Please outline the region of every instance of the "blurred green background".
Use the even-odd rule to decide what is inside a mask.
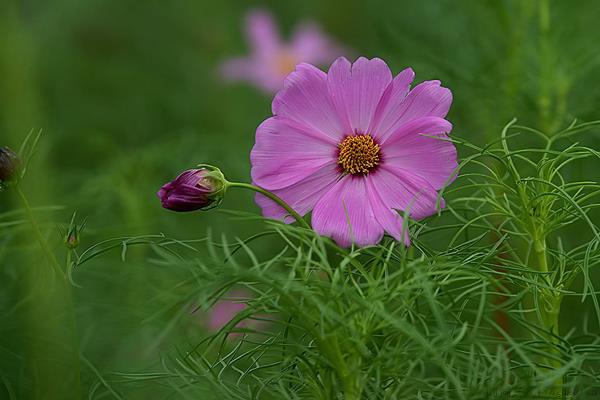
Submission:
[[[454,125],[454,133],[482,145],[497,138],[500,130],[512,117],[550,134],[575,119],[590,120],[598,117],[600,62],[598,50],[600,3],[591,1],[495,0],[386,1],[380,0],[237,1],[35,0],[1,0],[0,5],[0,144],[17,148],[29,131],[43,129],[42,141],[23,185],[33,207],[57,206],[61,209],[36,211],[58,255],[63,254],[58,227],[68,222],[74,210],[88,222],[80,244],[84,248],[105,238],[162,233],[173,238],[203,238],[210,227],[214,235],[245,237],[260,230],[261,223],[236,220],[221,212],[180,215],[163,210],[154,192],[181,170],[201,162],[218,165],[230,180],[249,181],[249,155],[257,125],[270,115],[270,97],[247,84],[223,84],[216,70],[223,59],[248,52],[241,25],[248,9],[260,6],[273,12],[286,38],[297,23],[308,18],[320,24],[324,31],[351,50],[349,56],[381,57],[388,62],[394,74],[411,65],[420,80],[439,79],[454,92],[454,103],[448,118]],[[172,304],[182,273],[149,262],[150,252],[144,247],[130,249],[124,263],[117,249],[89,263],[74,274],[79,287],[72,288],[75,318],[69,317],[67,294],[52,286],[27,224],[0,225],[0,398],[62,399],[83,397],[114,398],[97,380],[114,371],[133,373],[161,370],[162,359],[194,345],[204,333],[201,318],[178,309]],[[159,380],[115,385],[129,399],[163,398],[174,390]],[[250,193],[238,193],[226,199],[224,208],[257,212]],[[9,192],[0,194],[0,215],[18,206]],[[81,393],[73,388],[78,363],[81,369]],[[598,134],[582,139],[592,145],[598,141]]]

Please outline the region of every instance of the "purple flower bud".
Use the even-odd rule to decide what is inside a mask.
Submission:
[[[7,147],[0,147],[0,182],[9,182],[17,180],[20,170],[21,164],[18,155],[9,148]]]
[[[175,211],[182,212],[200,210],[206,210],[218,206],[222,201],[226,188],[226,181],[221,171],[214,167],[187,170],[182,173],[174,180],[164,185],[157,194],[161,201],[163,207]]]

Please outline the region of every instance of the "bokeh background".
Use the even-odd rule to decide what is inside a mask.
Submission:
[[[285,38],[297,23],[309,18],[348,50],[348,56],[383,57],[395,73],[411,65],[419,80],[439,79],[454,92],[454,104],[448,117],[454,124],[454,133],[481,145],[497,139],[501,128],[512,118],[551,134],[574,119],[591,120],[600,116],[600,54],[598,50],[600,3],[591,1],[497,0],[384,1],[380,0],[231,1],[179,0],[168,2],[152,0],[3,0],[0,4],[0,144],[17,148],[29,131],[44,130],[41,141],[23,186],[58,254],[62,254],[59,228],[68,222],[73,212],[87,221],[80,248],[111,238],[161,233],[180,239],[200,239],[210,230],[214,236],[245,237],[261,230],[261,222],[236,219],[223,212],[180,215],[162,210],[154,192],[181,170],[202,162],[220,166],[230,180],[249,181],[249,155],[257,125],[270,115],[271,97],[248,84],[225,84],[216,70],[223,59],[248,52],[242,25],[247,11],[260,6],[274,14]],[[173,301],[182,273],[152,262],[150,250],[143,246],[130,248],[123,262],[119,248],[91,261],[73,274],[78,286],[72,288],[75,319],[65,316],[69,296],[63,292],[51,289],[34,240],[19,214],[3,214],[18,207],[10,193],[0,193],[0,334],[0,398],[116,398],[98,382],[100,376],[110,379],[124,397],[133,399],[164,398],[174,390],[157,377],[132,382],[113,374],[161,371],[161,361],[192,346],[206,334],[202,316],[178,309]],[[249,193],[236,192],[227,198],[223,208],[258,213]],[[72,371],[80,367],[82,393],[73,390]],[[592,146],[598,142],[597,133],[582,139]],[[264,252],[270,252],[269,243],[261,243]]]

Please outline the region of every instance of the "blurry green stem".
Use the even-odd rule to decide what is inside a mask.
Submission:
[[[358,379],[358,377],[353,375],[349,370],[338,341],[336,337],[333,337],[326,339],[315,336],[320,349],[330,360],[340,381],[344,395],[344,400],[360,400],[361,396],[361,391]]]
[[[550,9],[549,0],[541,0],[538,2],[539,32],[539,46],[540,58],[539,62],[540,66],[539,76],[540,88],[538,100],[538,106],[540,111],[541,123],[543,129],[547,134],[552,128],[551,113],[552,93],[553,85],[555,84],[554,75],[554,66],[552,62],[552,52],[550,38]]]
[[[17,184],[16,190],[20,198],[25,210],[37,240],[43,252],[57,274],[66,280],[65,274],[57,260],[54,254],[50,248],[46,240],[42,234],[34,215],[30,205],[25,195],[19,186]]]
[[[338,341],[334,337],[333,344],[334,354],[337,360],[336,364],[338,365],[338,374],[342,382],[344,393],[344,400],[359,400],[361,391],[356,378],[348,369],[347,365],[342,354]]]
[[[301,226],[305,228],[310,229],[310,227],[306,221],[294,210],[284,201],[280,198],[274,194],[269,191],[254,185],[245,183],[233,182],[227,182],[227,187],[235,187],[249,189],[261,194],[267,197],[275,202],[287,211],[289,215],[293,217]]]
[[[64,369],[57,367],[53,361],[42,362],[37,359],[33,362],[42,382],[40,385],[48,387],[50,381],[59,376],[64,380],[72,382],[69,388],[69,392],[65,393],[60,385],[51,388],[50,393],[44,393],[47,399],[81,399],[80,374],[75,315],[71,289],[66,275],[47,242],[41,231],[38,223],[27,199],[21,188],[17,185],[15,189],[22,203],[37,241],[52,268],[52,272],[59,277],[59,286],[49,285],[44,288],[33,289],[38,300],[32,308],[31,314],[36,323],[43,320],[39,315],[43,314],[46,318],[49,312],[53,313],[54,317],[51,324],[36,324],[33,329],[44,329],[45,340],[49,341],[68,338],[66,347],[70,350],[66,360],[69,366]],[[32,349],[33,354],[37,354],[40,345],[37,340],[33,340]],[[57,317],[61,311],[65,313],[66,319]],[[43,366],[39,371],[36,362],[41,362]],[[40,359],[45,360],[47,356],[42,355]],[[33,271],[34,275],[39,276],[39,272]],[[54,353],[50,352],[53,358]]]

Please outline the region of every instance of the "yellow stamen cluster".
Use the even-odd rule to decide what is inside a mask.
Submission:
[[[364,134],[362,135],[347,136],[338,146],[340,150],[338,160],[338,164],[342,167],[345,172],[352,174],[367,174],[379,164],[380,158],[379,152],[380,148],[370,135]]]
[[[294,71],[295,68],[298,61],[292,54],[284,52],[276,58],[276,68],[279,73],[283,76],[285,76]]]

